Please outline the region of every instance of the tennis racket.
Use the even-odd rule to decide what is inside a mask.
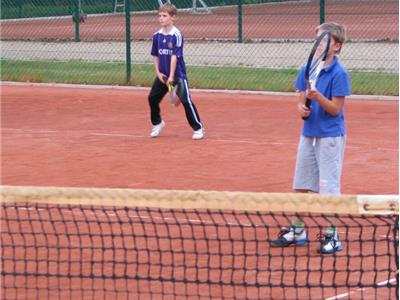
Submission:
[[[324,66],[330,45],[330,33],[327,31],[323,31],[318,37],[315,42],[308,58],[308,59],[305,71],[305,79],[310,85],[311,90],[315,90],[318,78],[320,73]],[[305,102],[306,107],[311,108],[311,99],[306,99],[306,104]],[[303,117],[303,120],[307,120],[309,117]]]
[[[178,96],[176,94],[177,89],[177,85],[175,85],[172,83],[167,83],[167,79],[169,79],[165,76],[163,76],[164,83],[167,85],[168,89],[168,97],[169,103],[173,106],[177,106],[180,104],[180,100]]]
[[[169,103],[173,106],[178,106],[180,104],[180,100],[176,94],[177,89],[177,85],[173,85],[172,83],[168,84],[167,83],[168,89],[168,95]]]

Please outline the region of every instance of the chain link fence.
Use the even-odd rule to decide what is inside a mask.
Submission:
[[[399,27],[399,4],[397,0],[312,0],[307,1],[229,0],[174,0],[178,10],[176,25],[182,32],[185,38],[184,58],[187,64],[191,86],[197,88],[284,91],[294,91],[293,84],[299,69],[305,62],[311,47],[317,25],[324,21],[333,21],[344,24],[347,29],[348,39],[340,55],[341,62],[350,72],[354,94],[398,95],[399,51],[398,45]],[[152,35],[159,29],[157,10],[162,0],[143,1],[135,0],[3,0],[1,14],[1,49],[2,80],[150,86],[155,76],[151,62],[150,52]]]

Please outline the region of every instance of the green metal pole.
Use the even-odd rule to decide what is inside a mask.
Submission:
[[[18,17],[21,18],[22,18],[22,1],[20,0],[18,2]]]
[[[128,84],[131,80],[131,17],[130,12],[131,10],[130,5],[130,1],[132,0],[126,0],[125,11],[126,31],[126,81]]]
[[[325,0],[320,0],[320,24],[323,24],[325,21]]]
[[[239,43],[243,43],[243,15],[242,6],[243,0],[238,0],[238,41]]]
[[[80,36],[79,23],[79,19],[80,9],[79,5],[80,0],[73,0],[74,2],[74,11],[73,18],[75,25],[75,42],[80,42]]]

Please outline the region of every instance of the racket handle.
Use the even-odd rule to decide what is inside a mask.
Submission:
[[[311,100],[310,99],[306,99],[305,106],[308,108],[312,107],[311,106]],[[302,117],[303,120],[306,120],[310,117],[308,116],[306,117]]]

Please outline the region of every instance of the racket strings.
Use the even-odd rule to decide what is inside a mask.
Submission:
[[[310,68],[310,79],[311,79],[317,75],[321,69],[322,69],[325,57],[328,50],[327,45],[327,41],[322,41],[319,46],[315,52]]]
[[[311,80],[315,80],[318,74],[322,67],[323,62],[321,58],[320,60],[313,62],[313,64],[310,69],[310,73],[309,78]]]

